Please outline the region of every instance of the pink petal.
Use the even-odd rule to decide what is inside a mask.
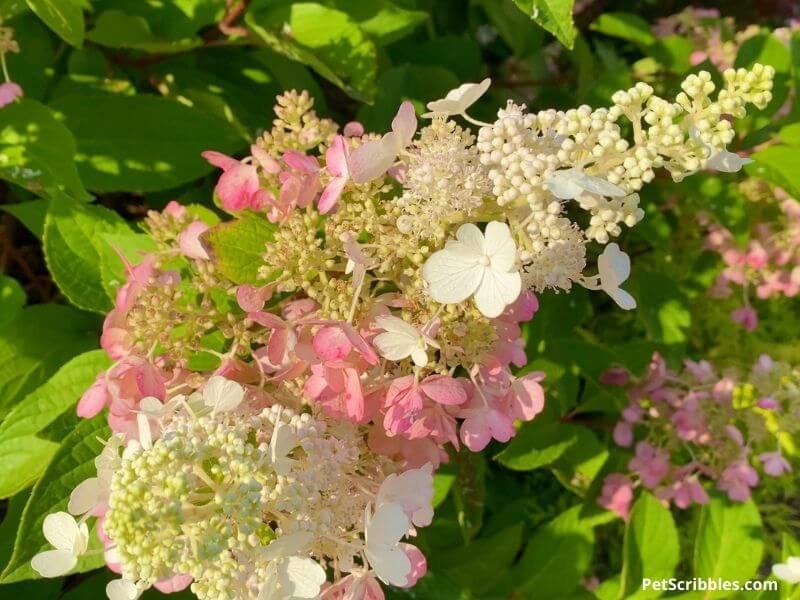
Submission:
[[[425,556],[416,546],[401,542],[400,547],[410,560],[412,567],[411,571],[407,577],[407,583],[401,588],[409,588],[414,586],[427,572],[427,562]]]
[[[21,87],[16,83],[8,81],[0,84],[0,107],[6,106],[15,100],[15,99],[24,95]]]
[[[277,329],[286,328],[287,326],[283,319],[271,313],[258,311],[256,312],[248,312],[248,318],[263,327],[271,329]]]
[[[251,197],[259,188],[258,174],[254,166],[240,163],[227,169],[220,178],[215,189],[224,209],[233,211],[247,208]]]
[[[84,418],[90,418],[98,414],[109,401],[105,380],[105,373],[101,373],[96,379],[92,386],[85,392],[79,401],[77,407],[77,416]]]
[[[254,144],[250,146],[251,154],[255,160],[264,170],[266,172],[270,174],[278,174],[281,170],[279,163],[268,154],[265,150]]]
[[[208,230],[209,226],[205,223],[199,220],[193,222],[188,226],[179,234],[178,239],[179,248],[187,258],[207,260],[210,258],[200,239],[201,234]]]
[[[192,576],[188,575],[176,575],[166,580],[157,581],[154,585],[155,588],[161,592],[167,594],[179,592],[189,587],[193,580]]]
[[[392,131],[396,133],[399,137],[402,148],[409,145],[417,128],[417,120],[413,104],[409,101],[404,101],[401,105],[395,117],[392,122]]]
[[[325,361],[340,361],[346,358],[350,353],[354,346],[342,328],[335,326],[326,326],[319,330],[315,335],[312,342],[314,350],[321,359]]]
[[[544,409],[544,392],[542,387],[539,383],[544,377],[544,373],[540,372],[532,372],[518,379],[512,383],[509,394],[511,402],[512,411],[515,418],[526,421],[530,421]]]
[[[463,386],[455,379],[449,376],[443,375],[431,375],[421,382],[421,387],[424,393],[431,399],[441,404],[448,405],[456,405],[463,404],[467,399],[467,395]]]
[[[235,166],[240,164],[238,160],[222,153],[214,151],[206,151],[201,153],[201,156],[206,159],[206,161],[213,165],[226,171]]]
[[[473,416],[464,420],[461,426],[460,433],[461,441],[471,450],[475,452],[480,452],[487,446],[492,437],[487,424],[483,416]]]
[[[385,134],[382,139],[369,141],[355,149],[351,154],[350,167],[351,179],[356,183],[366,183],[383,175],[395,162],[399,148],[400,141],[396,133],[392,132]]]
[[[287,150],[283,155],[283,159],[287,165],[296,170],[306,173],[316,173],[320,169],[318,160],[314,157],[305,154],[295,150]]]
[[[336,177],[326,187],[319,199],[318,204],[318,211],[322,214],[326,214],[332,210],[336,205],[348,180],[343,177]]]
[[[363,420],[365,412],[364,396],[358,371],[355,369],[349,368],[344,370],[345,379],[344,404],[348,415],[357,423]]]
[[[330,148],[326,152],[326,169],[333,177],[346,177],[348,174],[348,169],[347,160],[348,156],[347,145],[344,138],[338,134],[334,138]]]
[[[247,312],[256,312],[262,310],[266,301],[270,299],[273,293],[273,285],[267,285],[259,287],[243,284],[238,287],[236,293],[237,302],[241,308]]]

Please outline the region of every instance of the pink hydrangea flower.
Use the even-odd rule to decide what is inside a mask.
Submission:
[[[726,492],[731,500],[743,502],[747,501],[750,497],[751,493],[751,488],[756,486],[759,481],[758,473],[743,459],[739,459],[725,468],[718,483],[718,489]]]
[[[762,463],[764,471],[767,474],[774,477],[778,477],[793,470],[790,464],[782,455],[779,451],[761,453],[758,457]]]
[[[629,463],[628,467],[637,473],[641,479],[643,485],[651,489],[655,488],[662,480],[668,472],[670,467],[669,457],[665,451],[646,442],[639,442],[636,447],[635,456]]]
[[[621,516],[626,522],[629,518],[630,509],[633,499],[633,485],[630,479],[621,473],[610,473],[604,480],[601,494],[597,501],[600,506],[606,509],[614,512]]]
[[[0,108],[1,108],[11,103],[18,98],[22,97],[24,95],[23,90],[17,83],[8,81],[0,84]]]

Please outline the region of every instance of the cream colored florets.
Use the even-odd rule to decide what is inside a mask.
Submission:
[[[277,405],[251,417],[217,414],[198,418],[177,414],[151,448],[127,449],[113,478],[105,529],[116,546],[124,578],[149,584],[181,573],[193,576],[192,591],[201,598],[256,598],[270,563],[261,556],[266,546],[274,539],[297,531],[313,534],[306,553],[316,557],[335,557],[337,561],[352,562],[352,551],[347,545],[359,540],[367,498],[360,489],[376,490],[381,461],[368,452],[354,425],[343,423],[330,427],[306,414],[295,414]],[[277,423],[284,428],[284,449],[270,447]]]
[[[451,121],[440,117],[434,119],[430,125],[421,130],[419,138],[415,140],[406,160],[407,167],[403,179],[403,193],[395,202],[403,214],[397,219],[397,227],[402,232],[420,238],[443,238],[445,229],[442,225],[443,220],[449,225],[462,221],[482,205],[484,198],[491,192],[485,167],[479,162],[477,148],[473,147],[474,136]]]

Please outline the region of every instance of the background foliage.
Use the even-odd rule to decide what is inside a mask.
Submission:
[[[701,209],[742,237],[760,216],[738,185],[747,176],[762,178],[800,199],[800,103],[795,91],[800,78],[800,32],[772,33],[792,16],[792,1],[714,2],[725,20],[709,17],[707,36],[658,31],[657,21],[687,7],[680,1],[566,0],[253,0],[0,0],[3,25],[13,27],[22,52],[7,55],[8,70],[26,97],[0,109],[0,431],[0,597],[100,598],[110,573],[100,572],[51,581],[36,580],[28,562],[44,544],[40,523],[46,513],[64,508],[70,489],[88,475],[105,422],[100,418],[79,423],[73,409],[79,395],[109,363],[96,348],[102,317],[123,277],[123,266],[112,246],[134,251],[146,243],[134,224],[148,208],[161,208],[171,199],[210,206],[215,175],[199,154],[208,148],[236,155],[269,123],[274,96],[285,89],[309,89],[321,115],[363,122],[367,129],[385,131],[401,100],[411,99],[418,110],[460,83],[492,76],[493,89],[473,112],[484,118],[510,97],[534,109],[606,104],[611,93],[643,79],[669,97],[686,74],[707,68],[720,80],[712,55],[698,62],[695,55],[718,41],[734,66],[769,63],[777,70],[774,102],[748,119],[734,150],[755,150],[755,163],[737,177],[700,174],[679,185],[660,178],[642,196],[647,219],[622,243],[636,260],[631,286],[641,308],[626,314],[604,297],[577,289],[568,295],[544,294],[540,311],[526,329],[530,368],[546,371],[547,409],[507,446],[457,455],[437,476],[437,520],[419,537],[431,571],[411,593],[394,592],[396,598],[641,598],[658,596],[637,591],[642,578],[709,576],[736,579],[767,575],[770,563],[799,552],[796,490],[765,486],[754,501],[735,505],[720,496],[701,508],[670,512],[649,494],[639,496],[627,525],[595,504],[603,476],[628,460],[609,438],[625,399],[620,390],[601,385],[600,374],[613,364],[641,373],[656,349],[675,365],[684,357],[710,357],[727,366],[747,366],[762,352],[800,363],[798,302],[787,298],[763,303],[759,330],[747,334],[704,295],[722,263],[704,250],[696,216]],[[99,555],[84,558],[79,570],[90,571],[103,563]],[[763,598],[800,597],[786,588]],[[752,35],[740,44],[734,34],[750,26]],[[583,583],[594,576],[603,583],[591,592]]]

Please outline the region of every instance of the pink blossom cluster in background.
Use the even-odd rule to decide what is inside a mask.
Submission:
[[[746,385],[733,373],[719,373],[710,362],[685,360],[682,371],[670,370],[662,357],[656,352],[644,376],[635,379],[622,368],[612,368],[602,376],[604,384],[626,387],[629,402],[612,432],[618,446],[633,450],[626,473],[612,473],[606,476],[598,503],[627,519],[636,486],[650,490],[665,503],[684,509],[694,504],[705,504],[709,501],[708,488],[712,486],[724,492],[733,501],[746,501],[763,475],[777,477],[792,471],[792,466],[784,456],[775,435],[777,431],[794,432],[800,424],[800,394],[784,385],[787,374],[795,373],[787,366],[763,355],[753,368]],[[776,430],[770,434],[765,425],[767,417],[776,423]]]
[[[800,204],[778,189],[775,194],[780,198],[780,217],[773,222],[756,224],[746,244],[739,243],[728,229],[716,223],[709,225],[705,247],[719,254],[726,265],[708,292],[712,297],[721,299],[741,294],[742,304],[731,312],[731,318],[749,331],[756,329],[758,322],[758,314],[751,304],[751,296],[764,300],[777,296],[796,297],[800,291]]]

